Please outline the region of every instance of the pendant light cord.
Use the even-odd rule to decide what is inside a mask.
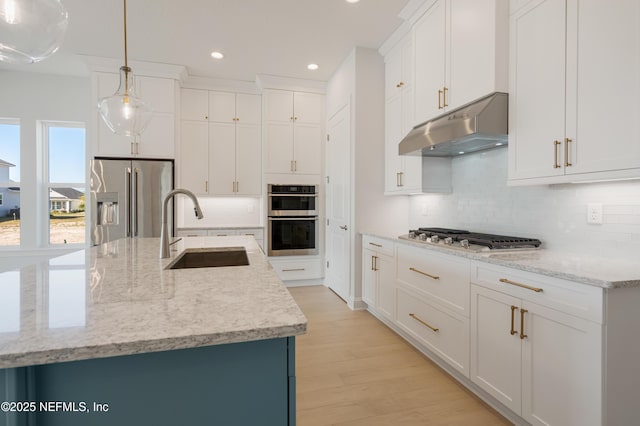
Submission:
[[[124,47],[125,73],[125,92],[128,96],[129,91],[128,82],[128,75],[129,71],[128,62],[127,39],[127,1],[123,0],[124,4]]]

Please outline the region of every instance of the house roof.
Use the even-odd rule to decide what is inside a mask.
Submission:
[[[0,166],[16,167],[15,166],[15,164],[10,163],[0,158]]]
[[[84,196],[84,193],[73,188],[51,188],[51,190],[59,194],[65,198],[73,200],[75,200],[79,199]]]

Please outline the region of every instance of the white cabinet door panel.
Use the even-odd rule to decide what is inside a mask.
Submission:
[[[602,360],[601,349],[602,329],[600,325],[559,312],[536,304],[524,302],[522,308],[527,310],[524,316],[524,331],[527,336],[523,341],[523,374],[522,417],[534,425],[566,425],[595,426],[601,424],[602,372]]]
[[[261,195],[262,172],[261,163],[262,159],[261,140],[261,127],[257,125],[236,124],[236,195]]]
[[[234,123],[236,116],[236,93],[209,91],[209,121],[225,123]]]
[[[295,172],[309,174],[319,174],[321,166],[321,144],[322,133],[320,125],[312,124],[302,124],[297,122],[294,127],[293,137],[294,139],[294,146],[293,155]]]
[[[293,106],[294,112],[294,119],[297,124],[308,124],[312,123],[316,124],[320,124],[324,115],[323,110],[323,95],[301,92],[294,92]]]
[[[521,370],[521,340],[519,336],[520,326],[519,315],[520,299],[474,285],[471,285],[471,353],[470,377],[473,382],[517,414],[521,412],[522,391]],[[510,324],[512,314],[514,319],[513,329],[515,333],[511,334]],[[512,311],[512,307],[518,308]]]
[[[180,181],[179,185],[198,194],[206,194],[207,190],[209,149],[208,130],[209,124],[205,121],[182,121],[181,136],[180,159],[179,167],[180,171]]]
[[[181,89],[181,110],[180,112],[182,120],[208,120],[208,93],[206,90],[188,89]]]
[[[292,172],[293,133],[292,122],[288,121],[283,123],[273,122],[264,123],[264,135],[266,144],[265,155],[265,172],[269,173]]]
[[[231,123],[213,123],[209,124],[209,193],[217,195],[233,195],[235,186],[235,126],[232,121]]]
[[[238,124],[261,124],[262,117],[261,96],[257,95],[245,94],[238,93],[236,96],[236,116],[238,119]]]

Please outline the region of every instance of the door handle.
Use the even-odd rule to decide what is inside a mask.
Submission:
[[[515,310],[518,310],[518,307],[514,306],[511,306],[511,327],[510,334],[513,335],[517,334],[517,332],[514,328],[514,314]]]
[[[128,218],[125,222],[125,232],[127,237],[131,237],[131,215],[130,213],[132,209],[131,205],[132,201],[131,193],[132,189],[132,180],[131,169],[127,167],[126,172],[125,200],[127,204],[126,211],[129,212]]]
[[[565,138],[565,167],[569,167],[573,165],[572,164],[569,160],[569,145],[572,141],[573,140],[569,138]]]
[[[133,209],[132,213],[133,219],[133,227],[132,232],[134,237],[138,237],[138,169],[134,167],[133,180],[133,191],[134,189],[133,198]]]
[[[525,309],[521,309],[521,324],[520,339],[522,340],[528,337],[524,332],[525,326],[524,318],[526,313],[529,311]]]
[[[348,229],[347,225],[342,225],[344,226],[339,226],[339,228],[346,231]]]

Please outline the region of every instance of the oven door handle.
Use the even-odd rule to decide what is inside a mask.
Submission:
[[[309,197],[313,197],[317,198],[319,194],[315,193],[304,193],[290,194],[268,193],[269,198],[270,197],[295,197],[300,198]]]
[[[279,217],[274,217],[270,216],[269,215],[268,220],[275,221],[280,221],[301,220],[312,220],[316,221],[318,220],[318,216],[299,216]]]

